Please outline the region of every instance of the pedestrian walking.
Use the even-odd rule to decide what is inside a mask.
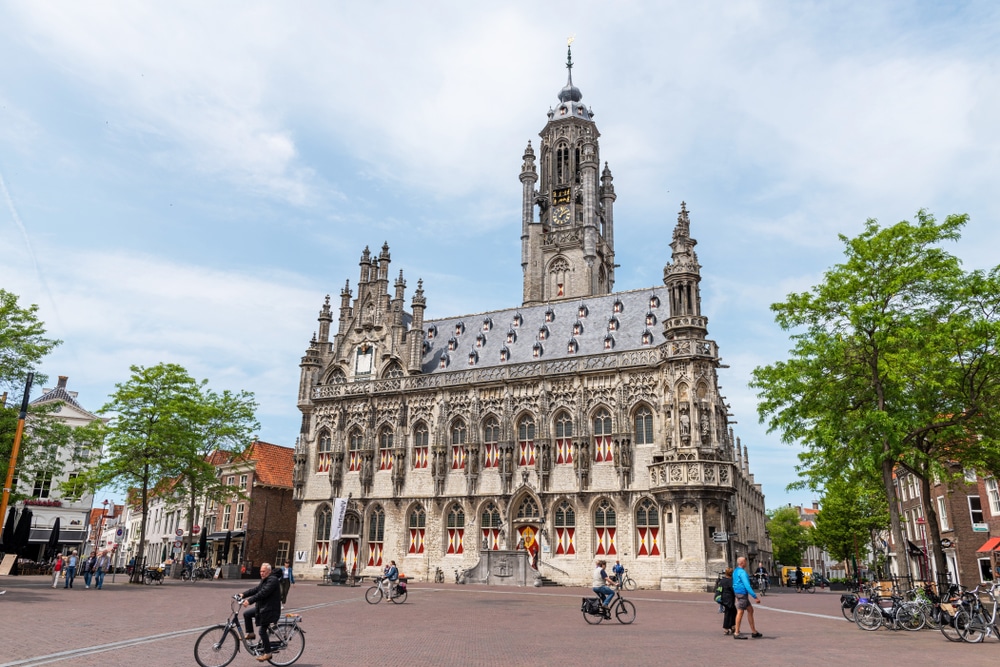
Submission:
[[[76,573],[79,560],[77,550],[73,550],[69,556],[66,565],[64,588],[72,588]]]
[[[286,604],[287,600],[287,596],[291,586],[295,583],[293,572],[289,561],[285,560],[282,572],[282,577],[280,582],[281,600],[282,605]]]
[[[96,560],[95,567],[95,579],[96,589],[101,590],[103,586],[105,575],[111,564],[111,560],[108,552],[104,551]]]
[[[52,588],[57,588],[59,579],[62,573],[64,565],[64,557],[60,555],[57,555],[54,561],[53,566],[53,581]]]
[[[735,621],[737,612],[735,594],[733,587],[733,568],[727,568],[721,577],[719,585],[721,589],[720,596],[720,604],[723,609],[724,617],[722,626],[724,630],[724,635],[731,635],[735,628]]]
[[[86,589],[90,589],[92,581],[97,558],[96,552],[93,552],[89,557],[84,560],[81,566],[81,572],[84,578],[85,586]]]
[[[747,569],[747,559],[742,556],[737,559],[737,567],[733,572],[733,586],[736,602],[736,610],[735,624],[732,636],[736,639],[747,640],[748,636],[740,634],[740,627],[743,616],[746,615],[751,629],[751,637],[756,638],[763,637],[762,633],[758,632],[754,623],[753,606],[750,602],[750,598],[753,598],[754,603],[761,604],[751,585]]]

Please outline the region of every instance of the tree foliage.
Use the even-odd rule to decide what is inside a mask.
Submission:
[[[931,441],[947,446],[947,456],[980,465],[993,460],[996,449],[995,427],[1000,394],[1000,364],[997,353],[998,271],[965,273],[958,259],[938,246],[958,239],[968,217],[953,215],[940,223],[922,210],[914,223],[904,221],[883,229],[872,219],[853,240],[843,236],[845,261],[825,272],[823,283],[772,306],[778,324],[790,334],[794,344],[788,360],[755,369],[751,385],[758,390],[758,416],[786,442],[805,445],[799,468],[803,484],[815,490],[842,478],[845,471],[855,470],[881,480],[895,543],[903,544],[893,481],[896,466],[905,461],[919,474],[929,474],[946,451],[940,447],[934,452],[926,446]]]
[[[849,561],[853,555],[866,552],[873,532],[886,529],[889,523],[886,499],[876,479],[862,476],[856,480],[846,478],[832,480],[826,488],[812,535],[813,543],[826,551],[837,561]]]
[[[38,306],[34,304],[26,308],[19,307],[17,296],[0,287],[0,393],[7,391],[10,395],[21,396],[28,373],[34,370],[41,359],[62,342],[58,340],[46,338],[44,325],[37,317]],[[45,382],[46,378],[36,372],[35,382],[40,384]]]
[[[785,565],[797,565],[801,563],[803,555],[810,542],[808,529],[802,526],[798,510],[791,506],[781,508],[771,513],[770,519],[766,525],[773,547],[775,561]]]

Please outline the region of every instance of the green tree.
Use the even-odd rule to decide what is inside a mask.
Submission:
[[[784,565],[800,565],[804,553],[810,542],[807,528],[802,526],[798,510],[791,506],[778,509],[769,513],[770,519],[766,525],[773,546],[775,561],[779,562]]]
[[[187,541],[191,542],[196,503],[200,500],[225,501],[235,494],[244,495],[246,490],[227,486],[216,474],[216,465],[221,457],[229,460],[233,453],[242,450],[253,440],[260,427],[255,415],[257,404],[253,393],[244,391],[236,392],[225,390],[221,394],[206,389],[199,396],[199,420],[195,426],[197,433],[195,447],[189,454],[189,460],[179,476],[174,490],[185,495],[188,507]]]
[[[38,306],[34,304],[26,308],[19,307],[17,296],[0,287],[0,393],[6,391],[15,396],[22,396],[27,374],[35,368],[41,359],[62,342],[58,340],[46,338],[44,325],[37,317]],[[46,380],[46,376],[35,373],[35,384],[43,384]]]
[[[159,483],[176,477],[182,473],[192,458],[191,452],[197,449],[198,426],[202,417],[200,406],[200,385],[180,366],[173,364],[161,364],[151,367],[131,366],[132,375],[126,382],[117,384],[115,391],[99,412],[115,415],[101,434],[104,448],[101,463],[87,473],[86,484],[92,488],[108,486],[125,490],[136,488],[141,512],[139,544],[145,545],[150,492]],[[141,568],[137,567],[132,581],[141,580]]]
[[[836,561],[849,561],[858,553],[865,551],[873,532],[886,529],[889,523],[886,499],[876,479],[862,476],[855,481],[846,476],[840,479],[832,480],[826,488],[821,503],[821,509],[816,519],[816,526],[812,533],[813,544],[827,551]]]
[[[809,488],[820,488],[851,470],[880,479],[888,507],[894,543],[904,546],[893,482],[895,466],[910,459],[923,458],[928,466],[910,465],[926,476],[938,453],[920,450],[921,441],[978,443],[960,452],[972,462],[988,458],[984,452],[996,446],[991,434],[996,416],[1000,373],[997,368],[996,273],[964,273],[957,258],[938,247],[942,242],[957,240],[968,217],[951,215],[942,224],[921,210],[915,223],[904,221],[883,229],[872,219],[857,238],[840,237],[845,246],[845,261],[826,272],[822,283],[806,293],[790,294],[784,302],[772,305],[778,324],[791,334],[794,345],[788,360],[755,369],[751,385],[758,390],[760,418],[786,442],[804,444],[799,470]],[[938,540],[934,540],[940,571],[944,571]]]

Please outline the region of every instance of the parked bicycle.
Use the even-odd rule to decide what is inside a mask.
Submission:
[[[970,643],[981,643],[989,636],[993,636],[1000,640],[1000,629],[997,625],[997,611],[998,603],[996,595],[996,591],[1000,584],[995,582],[988,589],[982,590],[980,585],[968,593],[968,606],[957,611],[954,620],[954,625],[963,641]],[[983,596],[989,598],[989,610],[983,600]]]
[[[191,582],[208,579],[208,580],[212,579],[214,572],[212,569],[206,566],[200,566],[189,570],[185,568],[181,573],[181,579],[184,581],[191,581]]]
[[[366,601],[370,604],[378,604],[384,597],[396,604],[401,604],[405,602],[407,598],[407,591],[405,578],[402,577],[394,583],[382,576],[378,576],[374,578],[375,585],[366,590],[365,597]]]
[[[637,584],[635,580],[630,576],[627,568],[622,570],[621,579],[621,587],[629,591],[633,591],[637,589]]]
[[[146,585],[150,585],[155,581],[158,585],[162,585],[164,578],[164,570],[161,568],[146,568],[143,574],[143,583]]]
[[[435,583],[444,583],[445,578],[443,570],[438,566],[435,571],[435,575],[434,579]]]
[[[214,626],[204,631],[195,643],[194,652],[197,663],[202,667],[224,667],[234,660],[241,646],[252,656],[263,656],[263,643],[255,640],[247,640],[239,616],[242,606],[242,595],[234,595],[231,601],[232,615],[226,623]],[[299,625],[302,619],[299,614],[285,614],[278,622],[260,631],[269,633],[271,648],[271,664],[279,666],[291,665],[299,659],[304,651],[304,631]]]
[[[583,598],[581,609],[584,619],[589,624],[599,624],[604,620],[610,620],[612,612],[621,624],[630,624],[636,619],[636,609],[634,604],[621,596],[621,586],[617,585],[615,589],[615,595],[607,608],[602,604],[601,597]]]
[[[887,608],[882,606],[880,597],[876,596],[872,598],[860,598],[859,602],[854,611],[854,620],[859,628],[868,631],[874,631],[884,626],[893,630],[902,629],[910,631],[917,631],[923,628],[925,624],[925,619],[918,606],[912,602],[907,602],[897,595],[891,595],[891,606]]]

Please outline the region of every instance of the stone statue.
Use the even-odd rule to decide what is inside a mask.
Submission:
[[[680,421],[680,430],[682,436],[690,436],[690,417],[686,407],[682,408],[679,419]]]

